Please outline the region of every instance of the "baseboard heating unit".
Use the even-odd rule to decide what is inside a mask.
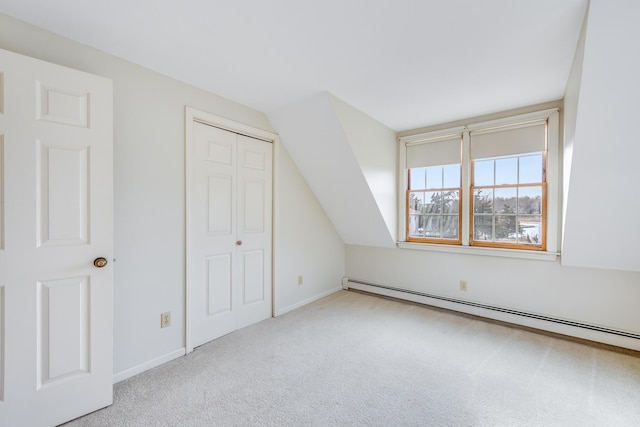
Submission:
[[[500,307],[466,300],[431,294],[365,281],[344,277],[343,282],[343,289],[352,289],[442,308],[529,327],[603,343],[640,351],[640,334],[579,322]]]

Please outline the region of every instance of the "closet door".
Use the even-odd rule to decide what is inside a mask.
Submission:
[[[270,143],[240,135],[194,121],[189,156],[190,171],[188,206],[188,243],[187,258],[189,298],[189,325],[192,347],[198,346],[235,330],[270,317],[272,312],[271,279],[272,236],[271,232],[272,178],[272,147]]]
[[[236,304],[237,314],[237,329],[271,317],[272,311],[272,288],[271,284],[272,270],[272,229],[272,144],[238,134],[237,201],[237,231],[236,236],[237,262],[236,266],[237,288]]]

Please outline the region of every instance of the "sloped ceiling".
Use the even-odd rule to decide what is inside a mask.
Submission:
[[[266,113],[298,166],[346,244],[392,246],[396,236],[394,132],[546,102],[563,97],[588,0],[385,0],[369,1],[347,0],[236,0],[133,0],[0,0],[1,12]]]
[[[398,131],[559,99],[563,94],[588,0],[321,0],[309,1],[287,0],[177,0],[0,0],[0,12],[14,17],[267,113],[294,104],[315,94],[327,91],[392,129]]]

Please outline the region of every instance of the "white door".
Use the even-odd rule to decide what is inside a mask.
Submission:
[[[272,144],[194,121],[190,146],[190,165],[188,223],[188,263],[189,311],[191,347],[195,347],[242,327],[269,318],[272,313],[271,269],[272,261]]]
[[[102,257],[110,262],[112,255],[112,88],[110,80],[0,50],[0,210],[0,376],[0,424],[8,426],[35,426],[56,425],[108,405],[112,402],[112,266],[96,267],[93,260]]]

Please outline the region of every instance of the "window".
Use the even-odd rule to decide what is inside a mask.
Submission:
[[[463,139],[458,135],[430,140],[428,144],[414,144],[407,148],[407,152],[411,159],[408,163],[407,210],[407,235],[409,241],[414,241],[436,243],[452,243],[461,244],[461,196],[462,192],[461,183],[461,144]]]
[[[449,129],[400,138],[401,180],[403,199],[399,202],[403,222],[400,233],[404,242],[474,247],[557,252],[558,182],[557,178],[558,152],[558,110],[554,109]]]

